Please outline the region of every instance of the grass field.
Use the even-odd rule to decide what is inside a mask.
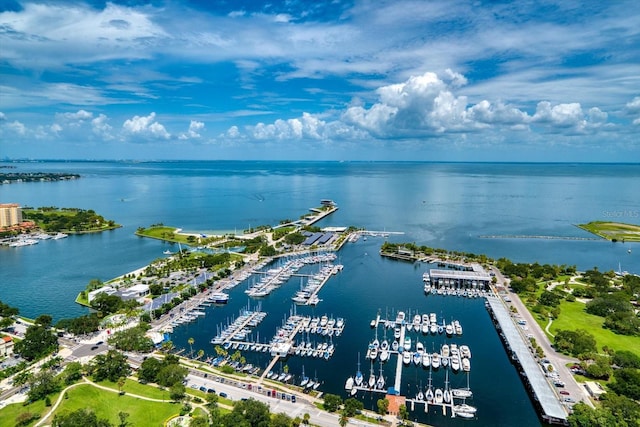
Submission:
[[[579,224],[578,227],[598,236],[611,241],[615,240],[618,241],[630,241],[640,242],[640,225],[615,222],[594,221],[586,224]]]
[[[180,243],[188,245],[189,244],[188,239],[187,241],[188,236],[175,233],[178,228],[170,227],[166,227],[155,227],[147,228],[141,231],[136,231],[135,235],[146,237],[167,241],[171,242]]]
[[[554,320],[550,328],[551,333],[555,334],[559,330],[573,330],[582,329],[586,330],[594,336],[596,340],[598,351],[601,352],[604,345],[615,350],[628,350],[640,356],[640,337],[635,337],[615,334],[611,330],[602,328],[604,322],[604,318],[586,313],[584,310],[585,304],[577,301],[573,302],[562,301],[560,306],[561,312],[559,318]],[[536,319],[543,328],[546,327],[548,320],[540,321],[536,315]]]
[[[114,426],[119,424],[118,413],[122,411],[130,414],[128,421],[132,426],[163,426],[167,419],[179,413],[181,404],[153,402],[135,398],[99,389],[89,385],[81,385],[68,391],[68,399],[63,400],[56,412],[67,410],[72,411],[83,408],[92,408],[99,418],[107,418]]]
[[[16,423],[16,417],[23,413],[28,412],[42,415],[46,413],[49,408],[46,408],[44,400],[41,400],[25,406],[21,403],[12,404],[0,409],[0,427],[15,427]],[[54,402],[58,398],[58,394],[50,396],[51,401]],[[35,420],[28,425],[33,425],[38,421]]]

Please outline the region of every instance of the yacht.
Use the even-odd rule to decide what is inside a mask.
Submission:
[[[373,389],[376,384],[376,382],[377,380],[373,370],[373,366],[372,364],[370,375],[368,382],[369,388]]]
[[[404,324],[405,320],[405,314],[403,311],[399,311],[396,318],[396,325],[399,326]]]
[[[460,367],[459,355],[452,355],[450,359],[450,361],[451,369],[455,372],[459,371]]]
[[[443,393],[442,389],[438,388],[435,391],[434,395],[434,399],[436,404],[442,404],[444,399]]]
[[[416,351],[416,352],[413,353],[413,361],[415,365],[420,365],[422,362],[422,357],[421,353],[420,353]]]
[[[438,353],[434,352],[431,358],[432,366],[434,369],[438,369],[440,366],[440,356]]]
[[[405,351],[404,353],[403,351],[403,356],[402,358],[403,362],[405,365],[409,365],[411,363],[411,359],[412,357],[411,352],[407,351]]]
[[[422,357],[422,366],[426,368],[427,367],[429,367],[430,363],[431,363],[429,353],[427,352],[423,352]]]
[[[423,314],[422,317],[421,333],[426,334],[429,332],[429,327],[430,323],[429,321],[429,317],[427,314]]]
[[[411,338],[409,337],[405,337],[404,344],[403,346],[404,350],[410,350],[411,348]]]
[[[470,370],[470,362],[468,358],[463,358],[461,362],[462,368],[465,372],[469,372]]]
[[[421,320],[421,316],[418,314],[416,314],[413,319],[413,329],[417,331],[419,331],[421,326],[422,321]]]
[[[211,294],[209,298],[213,303],[218,304],[225,304],[227,303],[229,299],[229,295],[223,292],[216,292]]]
[[[391,345],[391,347],[392,351],[397,352],[399,347],[399,344],[397,340],[394,340]]]

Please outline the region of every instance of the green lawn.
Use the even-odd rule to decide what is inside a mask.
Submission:
[[[577,226],[583,229],[605,239],[610,240],[616,239],[618,241],[640,241],[640,225],[612,222],[598,221],[594,221],[586,224],[580,224]]]
[[[586,313],[584,310],[585,304],[577,301],[573,302],[562,301],[560,306],[561,312],[559,318],[554,320],[550,328],[551,333],[555,334],[559,330],[571,330],[582,329],[586,330],[594,336],[597,343],[598,351],[601,351],[603,346],[607,346],[615,350],[628,350],[640,356],[640,337],[635,337],[616,334],[609,330],[601,327],[604,322],[604,318]],[[543,328],[547,325],[546,319],[544,322],[539,321]]]
[[[130,414],[128,421],[132,426],[164,426],[165,421],[171,417],[178,414],[182,405],[169,403],[152,402],[99,389],[90,385],[80,385],[68,391],[68,399],[63,400],[56,413],[64,410],[73,411],[83,408],[92,408],[99,418],[107,418],[112,424],[117,425],[119,421],[118,413],[122,411]]]
[[[143,396],[156,399],[169,399],[169,393],[167,390],[163,390],[155,386],[142,384],[136,381],[131,379],[127,379],[124,386],[122,390],[126,392]],[[111,388],[117,391],[118,389],[117,383],[106,380],[99,383],[100,385]]]
[[[142,231],[137,231],[135,234],[140,236],[163,240],[171,242],[179,242],[183,244],[189,244],[188,239],[187,241],[188,236],[174,233],[178,228],[170,227],[166,227],[155,227],[147,228]]]
[[[0,409],[0,427],[15,427],[16,423],[16,417],[21,414],[27,412],[40,414],[40,416],[46,413],[49,408],[46,408],[44,400],[41,400],[25,406],[21,403],[12,404]],[[58,394],[50,397],[52,404],[58,398]],[[35,420],[28,425],[33,425],[38,421]]]

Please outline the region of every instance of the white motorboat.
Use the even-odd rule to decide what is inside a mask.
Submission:
[[[345,385],[345,389],[349,391],[350,391],[353,389],[354,383],[354,378],[350,376],[346,381]],[[308,379],[307,377],[307,381],[308,383]],[[301,385],[302,386],[303,386],[302,382]],[[305,384],[306,386],[306,383]]]
[[[404,352],[403,353],[403,359],[402,357],[403,362],[405,365],[409,365],[411,362],[412,356],[411,352],[407,351],[406,351]]]

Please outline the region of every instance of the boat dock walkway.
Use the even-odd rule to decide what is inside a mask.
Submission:
[[[228,349],[233,345],[235,349],[241,344],[256,344],[254,343],[245,343],[244,338],[249,331],[251,327],[255,327],[265,318],[267,314],[266,312],[245,310],[241,316],[236,319],[216,336],[211,341],[212,344],[217,345],[222,345]]]
[[[394,385],[394,389],[399,392],[401,389],[402,365],[403,366],[402,356],[396,352],[397,357],[396,358],[396,368]],[[403,324],[400,329],[399,345],[403,345],[405,338],[406,328]]]
[[[567,423],[567,413],[557,397],[555,391],[547,380],[541,368],[535,360],[529,349],[524,337],[520,334],[515,323],[505,305],[500,298],[493,296],[486,296],[487,306],[491,311],[494,319],[497,323],[502,332],[502,336],[506,345],[522,368],[524,375],[524,379],[538,404],[542,412],[542,419],[550,423]]]

